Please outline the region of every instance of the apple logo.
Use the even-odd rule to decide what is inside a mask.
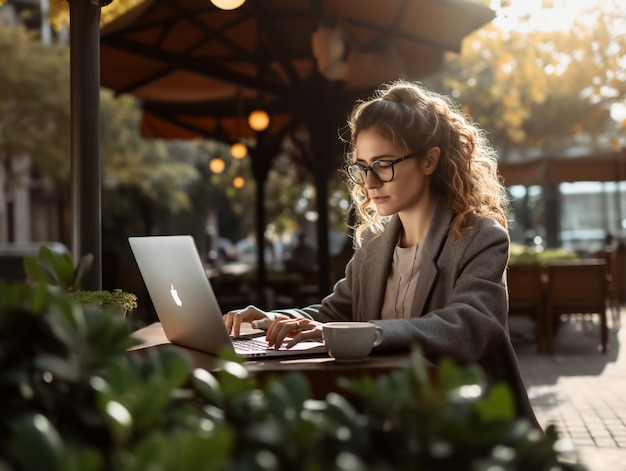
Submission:
[[[179,296],[177,291],[172,284],[171,287],[170,292],[173,299],[177,306],[182,306],[182,302]]]

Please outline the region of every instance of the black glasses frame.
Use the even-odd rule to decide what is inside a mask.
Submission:
[[[395,170],[394,165],[408,159],[421,156],[424,153],[418,153],[414,152],[393,160],[387,160],[385,159],[377,160],[369,166],[365,166],[361,164],[357,163],[347,166],[347,173],[353,182],[359,185],[365,185],[367,177],[367,172],[371,171],[374,176],[379,182],[384,183],[392,181],[395,176]],[[382,179],[377,173],[374,167],[377,164],[382,162],[388,164],[391,166],[391,177],[388,179]],[[364,181],[358,181],[351,171],[356,168],[365,173]]]

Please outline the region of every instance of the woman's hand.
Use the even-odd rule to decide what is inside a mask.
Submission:
[[[224,321],[227,331],[237,338],[240,335],[240,331],[242,322],[250,323],[253,328],[265,328],[271,324],[271,318],[267,313],[251,305],[245,308],[231,311],[223,316]]]
[[[282,346],[290,348],[302,341],[323,341],[322,330],[322,323],[305,318],[288,319],[280,318],[276,318],[268,328],[266,336],[269,346],[277,349]],[[286,338],[290,339],[283,345]]]

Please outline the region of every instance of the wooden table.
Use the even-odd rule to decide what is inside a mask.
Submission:
[[[394,370],[407,365],[410,360],[410,353],[386,355],[372,355],[361,362],[355,363],[340,363],[327,356],[277,358],[246,361],[243,365],[262,382],[269,378],[292,372],[300,372],[307,378],[311,386],[313,397],[322,399],[330,392],[346,393],[338,384],[339,378],[357,379],[367,376],[373,377],[388,374]],[[191,357],[194,367],[214,371],[218,370],[218,356],[172,344],[167,339],[160,323],[156,322],[134,332],[132,336],[142,342],[130,350],[139,351],[152,348],[172,347],[184,352]]]

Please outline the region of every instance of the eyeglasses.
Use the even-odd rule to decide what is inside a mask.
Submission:
[[[375,178],[380,182],[384,183],[392,181],[394,177],[394,165],[405,160],[416,157],[421,156],[421,153],[411,153],[397,159],[391,160],[377,160],[367,167],[357,163],[347,166],[347,172],[351,179],[358,185],[365,185],[367,177],[367,172],[371,171]]]

